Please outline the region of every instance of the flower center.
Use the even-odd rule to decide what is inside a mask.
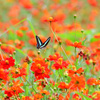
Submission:
[[[64,59],[60,58],[59,57],[58,61],[60,65],[62,64],[62,60]]]
[[[9,61],[7,60],[4,61],[6,62],[4,63],[9,64]]]
[[[75,84],[79,84],[79,80],[78,82],[77,80]]]
[[[38,63],[37,66],[40,70],[41,66],[40,63],[39,65]]]

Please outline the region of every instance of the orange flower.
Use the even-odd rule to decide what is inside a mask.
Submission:
[[[1,68],[0,69],[0,80],[4,80],[8,81],[9,79],[8,73],[9,74],[10,73],[5,70]]]
[[[21,30],[25,31],[28,30],[28,27],[24,26],[20,27],[20,31]]]
[[[58,88],[63,89],[68,89],[69,87],[69,85],[64,82],[60,82],[60,85],[59,83]]]
[[[50,93],[46,90],[41,90],[40,93],[42,94],[49,95]]]
[[[93,100],[99,100],[100,98],[100,91],[95,91],[92,95],[93,98],[94,96]]]
[[[64,97],[60,94],[58,98],[58,100],[64,100]]]
[[[74,100],[82,100],[79,96],[78,94],[75,94],[72,96]]]
[[[95,25],[93,24],[88,24],[87,27],[87,29],[94,29],[95,27]]]
[[[83,43],[79,42],[79,44],[77,41],[74,43],[69,42],[71,43],[67,45],[72,46],[76,48],[82,48],[84,46],[80,45]]]
[[[28,9],[32,9],[33,7],[33,6],[30,0],[19,0],[20,4],[25,8]]]
[[[51,23],[51,22],[55,22],[57,20],[52,17],[50,17],[46,20]]]
[[[29,50],[28,53],[29,58],[30,57],[34,57],[35,55],[33,50]]]
[[[79,89],[79,90],[83,88],[85,88],[85,79],[82,75],[80,76],[79,76],[75,74],[74,77],[73,75],[69,84],[69,88],[73,90],[75,90]]]
[[[7,58],[4,60],[0,61],[0,67],[4,69],[9,69],[10,67],[15,65],[15,59],[12,58],[14,57],[9,57],[11,58]]]
[[[54,20],[60,23],[63,23],[66,18],[66,14],[64,13],[63,12],[60,8],[59,11],[58,9],[55,15]]]
[[[18,17],[20,12],[20,8],[19,5],[15,5],[11,6],[11,7],[8,14],[10,17]]]
[[[32,96],[22,96],[22,99],[18,99],[21,100],[34,100],[34,97]]]
[[[34,96],[34,100],[39,100],[43,98],[42,94],[35,94]]]
[[[64,28],[68,30],[68,31],[72,31],[76,29],[77,30],[81,30],[82,29],[80,24],[78,23],[72,23],[74,24],[68,25]]]
[[[32,9],[32,15],[34,16],[38,16],[39,14],[39,10],[38,9],[34,9],[33,11]]]
[[[29,44],[34,45],[32,46],[36,46],[37,43],[35,38],[31,38],[30,40],[29,38]]]
[[[16,33],[19,37],[23,37],[23,32],[21,30],[17,30]]]
[[[31,38],[35,38],[34,33],[32,31],[28,31],[30,32],[27,32],[27,36]]]
[[[97,79],[95,78],[90,78],[87,80],[87,84],[92,85],[96,85]]]
[[[98,2],[95,0],[88,0],[88,3],[92,6],[94,7],[97,6]]]
[[[24,42],[19,40],[15,40],[16,46],[16,48],[22,49],[23,45],[24,47]]]
[[[15,81],[14,80],[11,87],[8,87],[7,91],[6,89],[4,93],[7,94],[8,97],[11,97],[19,94],[20,93],[24,92],[24,90],[20,87],[23,86],[23,83],[18,83],[21,81],[19,80]]]
[[[46,60],[41,58],[37,58],[33,60],[35,62],[32,63],[31,70],[33,71],[36,78],[36,80],[47,78],[51,77],[49,76],[50,74],[50,70],[48,68],[48,64],[44,61]]]
[[[64,58],[60,58],[56,61],[55,62],[52,66],[52,68],[56,69],[56,70],[60,69],[67,68],[67,66],[70,64],[62,59]]]
[[[6,46],[3,45],[2,44],[1,49],[7,53],[12,54],[13,54],[13,53],[15,50],[15,48],[10,46]]]
[[[20,20],[16,18],[14,18],[10,20],[10,23],[14,25],[20,22]]]
[[[51,55],[50,54],[48,60],[52,61],[56,61],[60,58],[63,58],[58,54],[60,53],[55,53],[53,56]]]
[[[26,69],[24,68],[11,68],[11,70],[10,70],[13,78],[22,77],[20,76],[26,75]]]
[[[48,22],[48,18],[50,17],[50,13],[46,10],[48,9],[44,9],[43,12],[43,16],[41,18],[41,22]]]
[[[100,33],[96,35],[93,36],[95,37],[93,38],[100,39]]]
[[[70,77],[76,74],[81,74],[84,70],[81,68],[79,68],[79,69],[75,71],[71,70],[68,70],[68,74]]]

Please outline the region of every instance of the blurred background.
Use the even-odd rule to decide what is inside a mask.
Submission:
[[[51,54],[51,52],[59,51],[63,52],[59,49],[58,48],[57,40],[55,38],[55,45],[53,41],[54,38],[52,32],[50,29],[50,23],[49,18],[52,17],[53,19],[51,26],[53,30],[56,34],[58,40],[63,42],[64,49],[65,49],[67,54],[70,55],[69,51],[73,51],[73,47],[68,47],[67,45],[69,41],[76,42],[74,41],[82,42],[82,45],[88,47],[92,41],[95,45],[95,47],[97,47],[96,43],[94,41],[98,41],[97,40],[100,36],[100,26],[99,28],[100,20],[100,0],[0,0],[0,41],[5,44],[6,44],[7,46],[2,46],[1,49],[6,52],[12,54],[15,49],[15,47],[19,49],[21,49],[30,56],[33,57],[37,54],[35,34],[39,35],[39,36],[43,42],[50,36],[51,37],[51,41],[49,46],[52,47],[53,45],[53,49],[46,51],[45,56],[43,52],[44,57],[46,57]],[[84,28],[84,34],[81,33],[83,32],[81,32]],[[8,44],[9,45],[11,45],[9,49],[8,48]],[[30,23],[26,20],[29,19]],[[95,34],[99,34],[96,37]],[[93,50],[94,46],[93,44],[93,48],[91,47]],[[20,61],[19,57],[18,58],[19,62]],[[14,48],[12,47],[11,46],[14,46]],[[15,54],[18,56],[20,55]],[[86,42],[86,43],[83,42],[87,41]]]
[[[52,16],[56,21],[55,25],[53,25],[53,28],[56,32],[61,33],[67,31],[75,30],[74,29],[74,21],[73,17],[75,13],[77,16],[77,29],[79,29],[80,31],[81,28],[86,30],[89,29],[95,29],[99,30],[100,16],[100,0],[0,0],[0,5],[1,3],[0,10],[0,31],[4,31],[5,30],[11,25],[13,25],[17,23],[24,18],[27,18],[31,16],[33,20],[33,22],[32,24],[34,25],[35,29],[39,31],[40,34],[42,29],[43,30],[47,32],[49,28],[45,25],[49,17]]]

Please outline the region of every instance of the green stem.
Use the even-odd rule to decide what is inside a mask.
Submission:
[[[76,46],[75,48],[75,64],[76,62]]]
[[[74,21],[75,27],[75,42],[76,40],[76,17],[74,17]]]
[[[70,62],[69,58],[66,53],[62,45],[61,44],[61,48],[66,56],[70,64],[72,65],[71,60]],[[59,41],[56,36],[56,35],[51,26],[50,24],[51,33],[52,32],[53,33],[58,43],[59,43]]]
[[[25,90],[25,95],[28,96],[29,94],[29,84],[32,85],[30,83],[26,85]],[[27,67],[27,73],[26,80],[28,83],[29,75],[29,64]]]

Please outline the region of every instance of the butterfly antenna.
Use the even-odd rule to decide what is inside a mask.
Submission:
[[[50,22],[50,27],[51,31],[54,35],[58,43],[60,42],[57,38],[56,34],[55,33],[52,28],[51,24]],[[71,60],[70,62],[69,58],[66,53],[62,45],[61,44],[61,48],[66,56],[70,64],[72,65]]]

